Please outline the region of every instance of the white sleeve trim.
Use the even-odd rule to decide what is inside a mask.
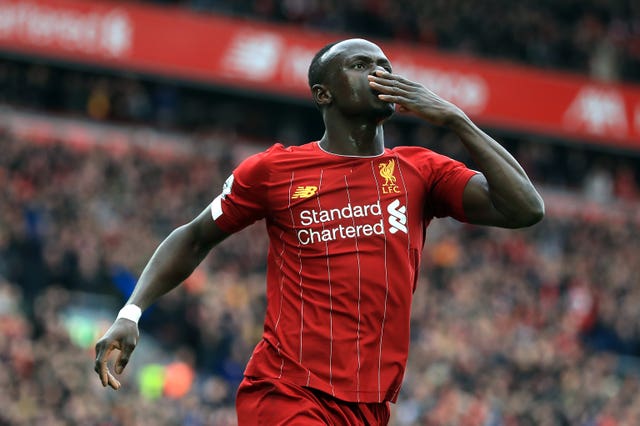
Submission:
[[[211,211],[212,217],[214,221],[218,219],[223,213],[221,202],[222,200],[222,194],[215,198],[211,204]]]

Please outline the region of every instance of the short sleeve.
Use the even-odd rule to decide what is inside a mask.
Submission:
[[[242,162],[225,181],[221,194],[216,197],[211,204],[211,210],[212,216],[217,225],[224,231],[230,233],[236,232],[265,217],[267,210],[267,197],[269,170],[266,164],[270,150],[251,156]]]
[[[428,194],[426,204],[426,210],[428,214],[434,217],[444,217],[449,216],[466,223],[467,219],[464,211],[463,202],[463,195],[467,182],[478,172],[468,168],[462,163],[443,155],[428,151],[429,154],[423,168],[428,186]]]

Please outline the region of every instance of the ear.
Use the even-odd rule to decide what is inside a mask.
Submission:
[[[320,106],[324,106],[332,104],[332,96],[328,88],[321,84],[316,84],[312,86],[312,92],[313,98],[316,104]]]

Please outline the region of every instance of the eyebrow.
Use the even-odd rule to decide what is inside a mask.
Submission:
[[[359,54],[347,58],[348,62],[359,61],[357,60],[368,62],[374,62],[379,65],[386,66],[390,67],[388,68],[392,68],[390,61],[387,58],[381,57],[374,61],[374,60],[371,56]]]

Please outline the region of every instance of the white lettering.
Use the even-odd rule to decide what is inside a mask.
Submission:
[[[45,6],[34,3],[23,2],[17,4],[5,3],[0,5],[0,38],[7,37],[14,37],[41,47],[57,46],[68,51],[79,51],[91,54],[106,54],[110,56],[121,56],[127,54],[133,43],[134,30],[132,21],[124,11],[117,9],[112,9],[106,12],[94,10],[85,12],[76,11],[56,6]]]
[[[321,230],[309,228],[299,229],[296,234],[301,245],[306,245],[321,242],[335,241],[339,239],[348,239],[360,237],[368,237],[376,235],[384,235],[385,231],[383,218],[374,223],[368,223],[347,225],[340,223]],[[361,205],[348,204],[341,208],[334,208],[326,210],[303,210],[299,212],[300,225],[307,227],[314,225],[322,225],[340,220],[347,220],[350,224],[356,218],[364,218],[372,216],[382,216],[382,209],[379,201],[373,204]],[[400,230],[407,232],[404,224],[406,223],[405,206],[397,208],[400,202],[396,200],[387,209],[392,215],[389,219],[392,228],[390,232],[394,233]]]
[[[355,218],[366,217],[370,215],[377,216],[382,215],[381,211],[380,202],[375,202],[377,203],[362,206],[358,205],[353,206],[349,203],[343,209],[335,208],[327,210],[322,210],[318,211],[314,210],[302,210],[299,215],[303,226],[308,226],[312,224],[319,224],[337,220]]]
[[[311,225],[313,222],[311,215],[313,211],[308,210],[304,210],[300,212],[301,225],[306,226]]]
[[[331,228],[317,231],[309,228],[297,230],[297,234],[298,240],[302,245],[306,245],[321,242],[326,242],[335,241],[339,239],[353,238],[365,236],[380,235],[384,235],[384,226],[383,219],[380,219],[377,223],[371,224],[348,225],[348,226],[341,225]]]

